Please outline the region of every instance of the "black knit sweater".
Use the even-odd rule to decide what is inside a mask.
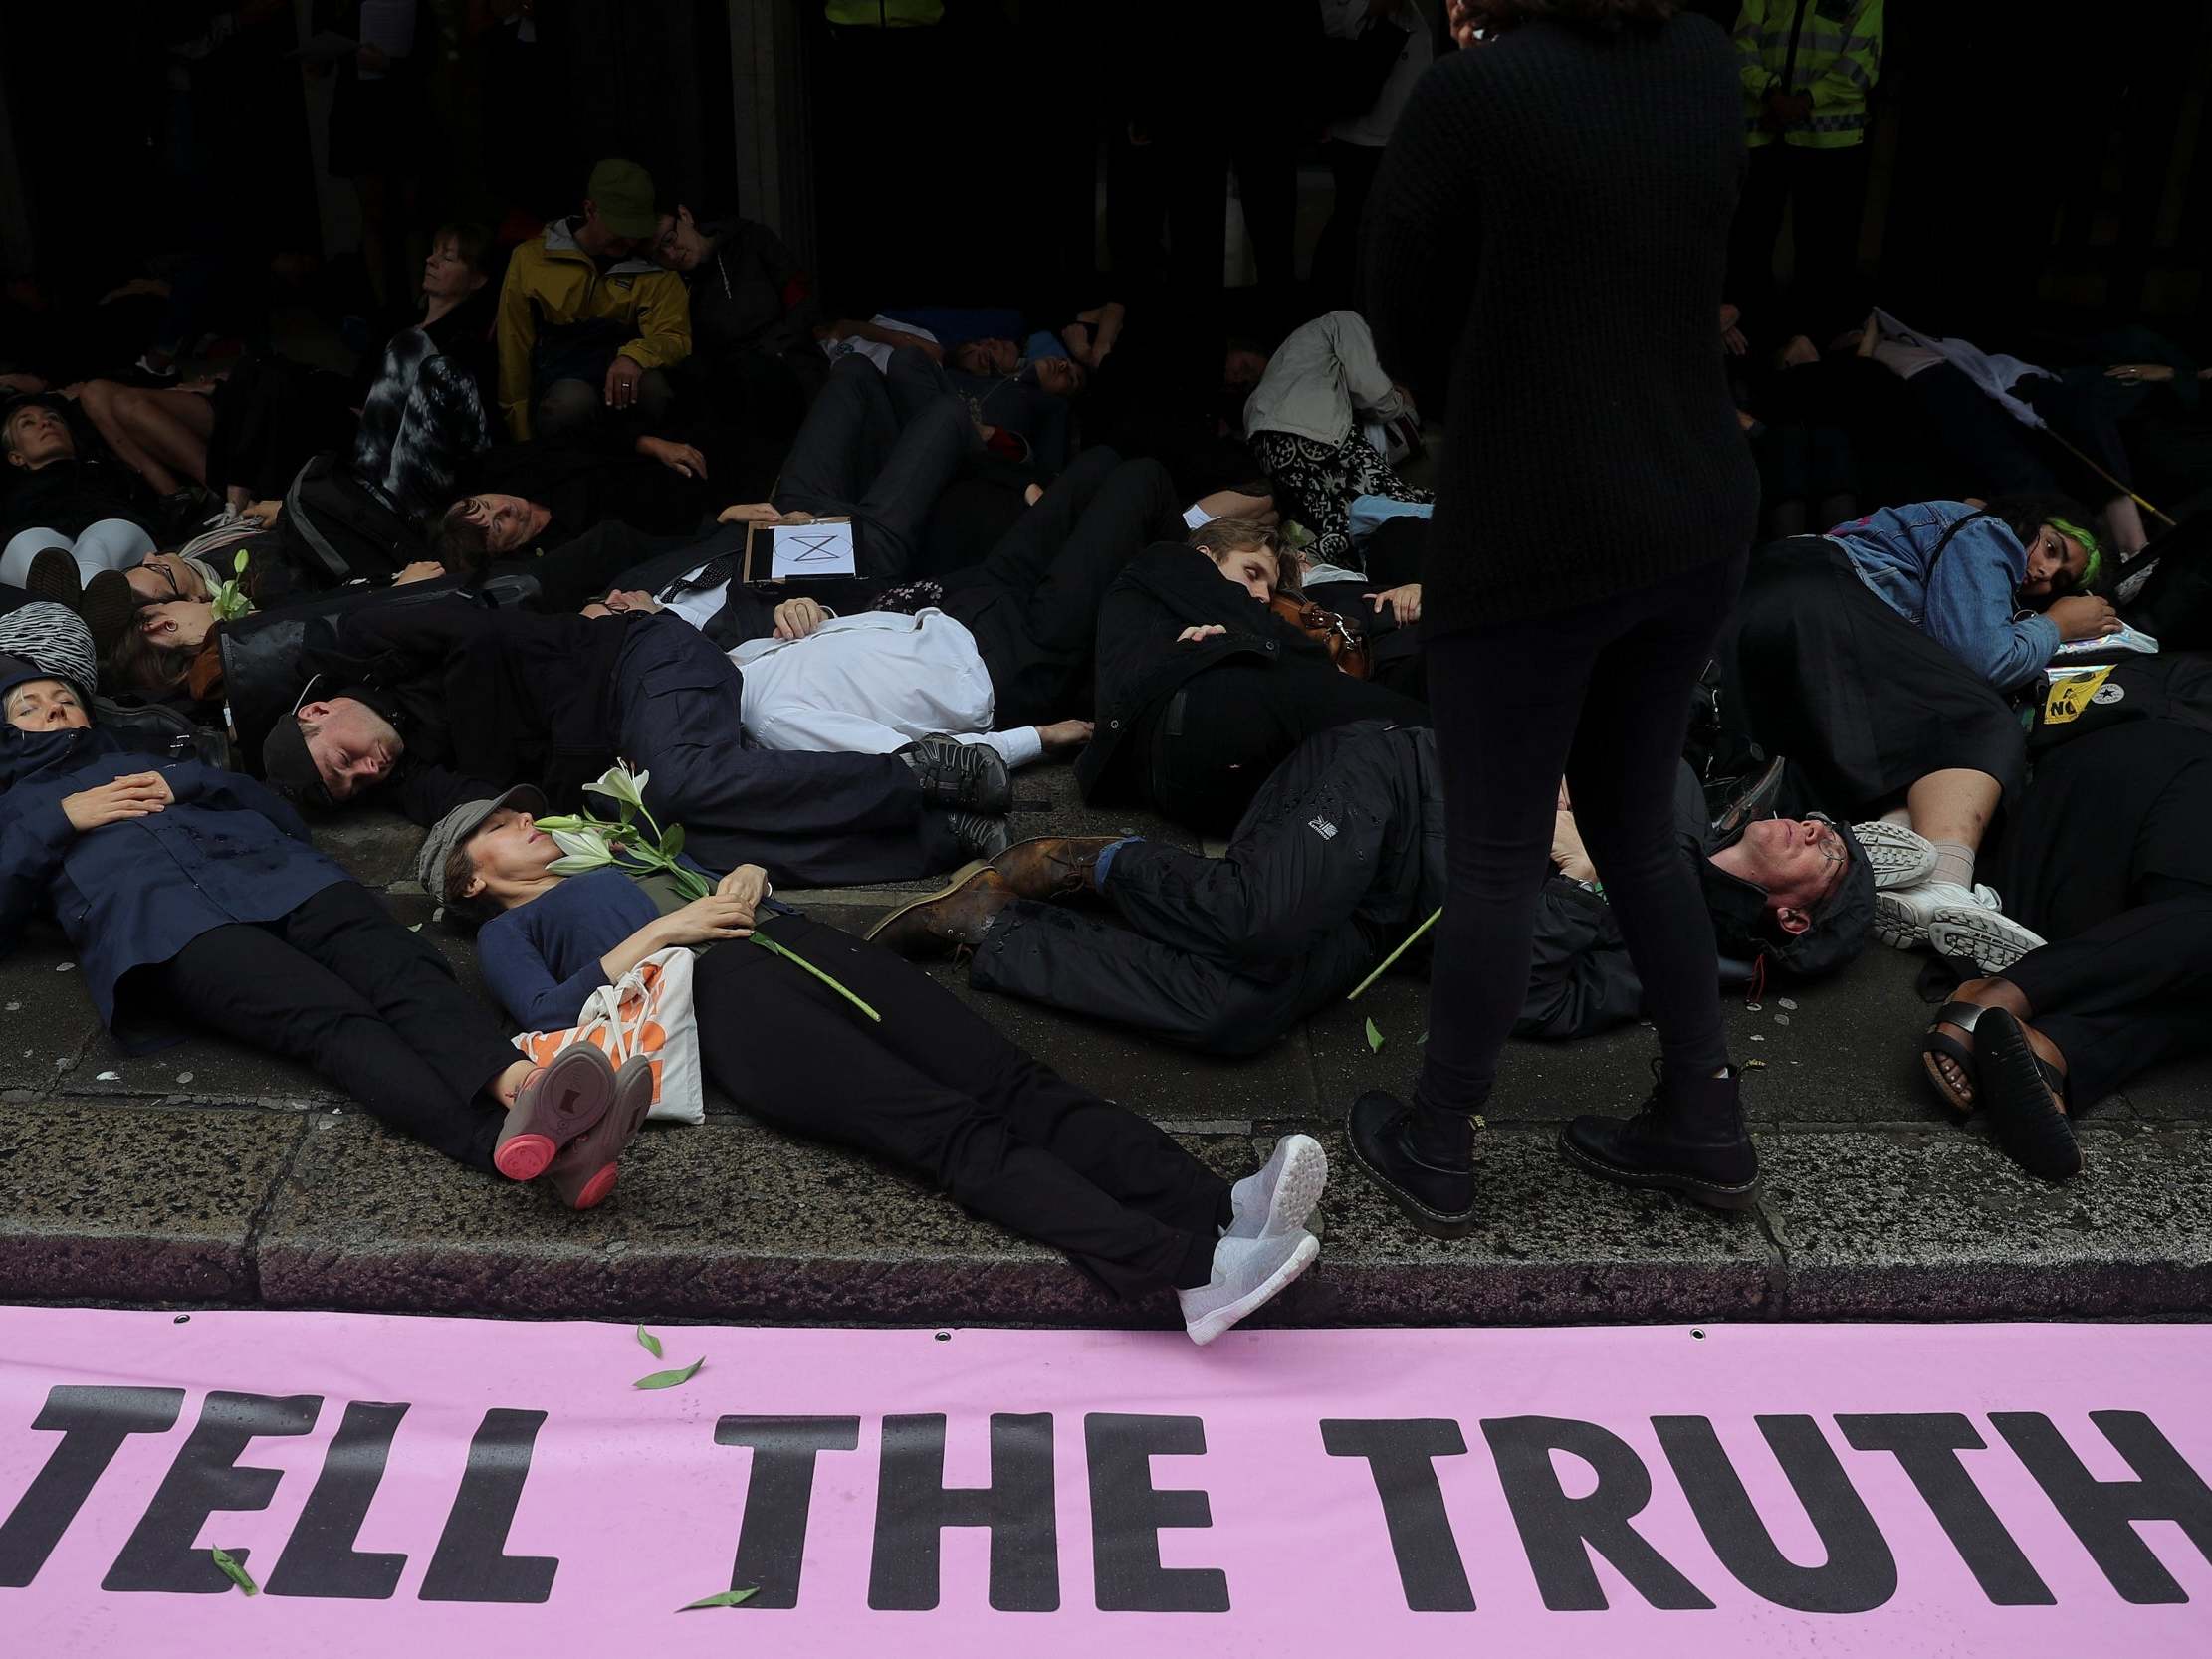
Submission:
[[[1540,21],[1437,63],[1419,83],[1382,162],[1364,229],[1363,302],[1385,367],[1444,422],[1438,499],[1424,569],[1424,622],[1430,634],[1543,615],[1654,583],[1747,547],[1755,530],[1758,480],[1724,380],[1718,325],[1729,227],[1745,163],[1736,67],[1726,37],[1704,17],[1683,14],[1661,27],[1600,32]]]

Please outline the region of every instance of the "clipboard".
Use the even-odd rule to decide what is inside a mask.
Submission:
[[[792,578],[857,576],[855,534],[850,517],[827,517],[801,524],[753,523],[748,525],[741,579],[747,582]]]

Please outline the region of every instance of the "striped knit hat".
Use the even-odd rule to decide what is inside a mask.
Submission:
[[[48,601],[34,601],[0,616],[0,654],[15,657],[74,687],[89,709],[98,684],[98,661],[91,633],[85,622],[66,606]]]

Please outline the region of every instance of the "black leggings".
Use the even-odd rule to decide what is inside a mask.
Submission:
[[[1129,1300],[1164,1287],[1192,1288],[1209,1282],[1218,1227],[1229,1219],[1228,1185],[1149,1120],[1078,1088],[1004,1037],[929,976],[878,946],[802,917],[785,915],[762,930],[869,1002],[882,1017],[873,1024],[810,974],[768,951],[739,941],[721,945],[701,957],[694,989],[704,1071],[747,1111],[795,1132],[845,1143],[918,1171],[974,1213],[1062,1251],[1113,1293]]]
[[[168,962],[147,970],[145,991],[208,1029],[310,1066],[384,1122],[471,1167],[488,1171],[504,1116],[479,1095],[522,1056],[502,1035],[490,1012],[460,987],[448,962],[436,946],[404,928],[363,888],[350,881],[327,887],[275,922],[221,926],[197,936]]]
[[[1718,1003],[1715,939],[1696,877],[1676,845],[1671,809],[1689,713],[1690,693],[1743,578],[1746,557],[1740,553],[1639,591],[1547,616],[1441,635],[1428,643],[1429,675],[1446,806],[1448,885],[1433,962],[1431,1023],[1417,1099],[1434,1109],[1476,1114],[1489,1097],[1500,1052],[1527,999],[1538,902],[1547,873],[1558,783],[1564,774],[1572,789],[1576,817],[1628,946],[1668,1068],[1710,1075],[1728,1062]]]

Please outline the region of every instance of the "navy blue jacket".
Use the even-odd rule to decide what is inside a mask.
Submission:
[[[155,1047],[179,1034],[152,1008],[118,1007],[118,985],[133,968],[168,961],[200,934],[227,924],[274,921],[332,884],[350,879],[344,870],[313,849],[305,823],[291,807],[256,780],[194,760],[166,761],[124,748],[113,734],[97,729],[34,733],[0,726],[0,951],[12,947],[27,920],[49,911],[77,950],[87,987],[105,1023],[130,1049]],[[62,811],[62,798],[131,773],[160,769],[177,798],[160,812],[79,834]]]

